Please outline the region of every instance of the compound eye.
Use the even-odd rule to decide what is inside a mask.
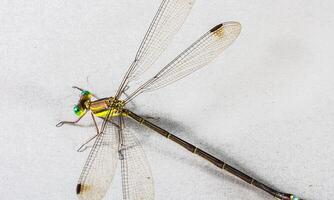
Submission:
[[[81,92],[81,95],[86,96],[90,95],[92,94],[88,91],[85,90]]]
[[[85,113],[84,109],[77,105],[75,106],[74,106],[73,110],[76,115],[80,117]]]

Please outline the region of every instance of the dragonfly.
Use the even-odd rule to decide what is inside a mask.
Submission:
[[[186,19],[196,0],[162,0],[158,10],[153,19],[132,63],[125,74],[114,96],[99,99],[93,92],[77,87],[73,87],[81,91],[80,99],[73,109],[78,118],[74,121],[62,121],[56,125],[59,127],[65,124],[77,124],[89,112],[91,116],[96,130],[95,136],[86,142],[81,149],[90,142],[94,141],[89,154],[78,181],[76,188],[77,197],[81,200],[100,200],[104,198],[113,180],[117,165],[120,161],[121,169],[122,190],[123,200],[154,200],[154,184],[149,164],[139,140],[136,135],[137,130],[128,125],[131,120],[145,127],[178,144],[187,150],[203,158],[222,170],[226,171],[245,182],[266,192],[276,199],[287,200],[302,200],[295,195],[281,192],[255,179],[225,162],[162,128],[154,124],[148,119],[133,112],[128,106],[138,95],[160,89],[191,74],[205,66],[213,60],[236,40],[241,31],[240,23],[231,21],[218,24],[203,35],[151,78],[143,81],[141,85],[127,94],[131,84],[140,78],[148,69],[152,67],[157,59],[165,50]],[[101,124],[97,124],[96,117],[100,120]]]

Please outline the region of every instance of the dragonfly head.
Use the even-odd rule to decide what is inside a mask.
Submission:
[[[89,108],[92,96],[93,96],[91,92],[85,90],[81,92],[81,95],[78,104],[74,106],[73,111],[78,117],[82,117],[86,113]]]

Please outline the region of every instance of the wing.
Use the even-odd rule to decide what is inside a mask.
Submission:
[[[126,102],[128,102],[136,96],[141,93],[158,89],[174,82],[188,75],[204,66],[210,62],[215,58],[237,38],[240,33],[241,29],[241,25],[237,22],[227,22],[218,25],[213,28],[205,34],[188,48],[184,51],[165,67],[152,78],[145,83],[130,95],[127,97]]]
[[[122,176],[123,196],[123,200],[154,200],[154,190],[153,179],[151,173],[150,167],[145,154],[140,143],[137,138],[134,132],[125,127],[123,122],[123,128],[120,129],[121,133],[118,135],[121,135],[120,143],[120,147],[121,171]]]
[[[97,137],[89,155],[81,174],[78,183],[76,191],[79,199],[82,200],[101,200],[105,195],[113,179],[118,159],[118,147],[119,141],[117,137],[116,127],[111,124],[110,122],[106,122],[105,126],[101,132]]]
[[[195,0],[163,0],[140,46],[136,55],[135,59],[125,75],[121,84],[117,92],[116,97],[119,97],[122,93],[124,89],[130,81],[135,79],[138,77],[154,64],[154,63],[161,54],[167,47],[173,37],[180,28],[184,22],[190,11]]]

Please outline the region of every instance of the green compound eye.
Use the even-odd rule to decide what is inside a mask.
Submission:
[[[80,115],[81,117],[84,112],[84,110],[77,105],[75,106],[74,106],[73,110],[76,115],[80,117]]]
[[[80,93],[84,96],[86,96],[92,94],[88,91],[85,90]]]

